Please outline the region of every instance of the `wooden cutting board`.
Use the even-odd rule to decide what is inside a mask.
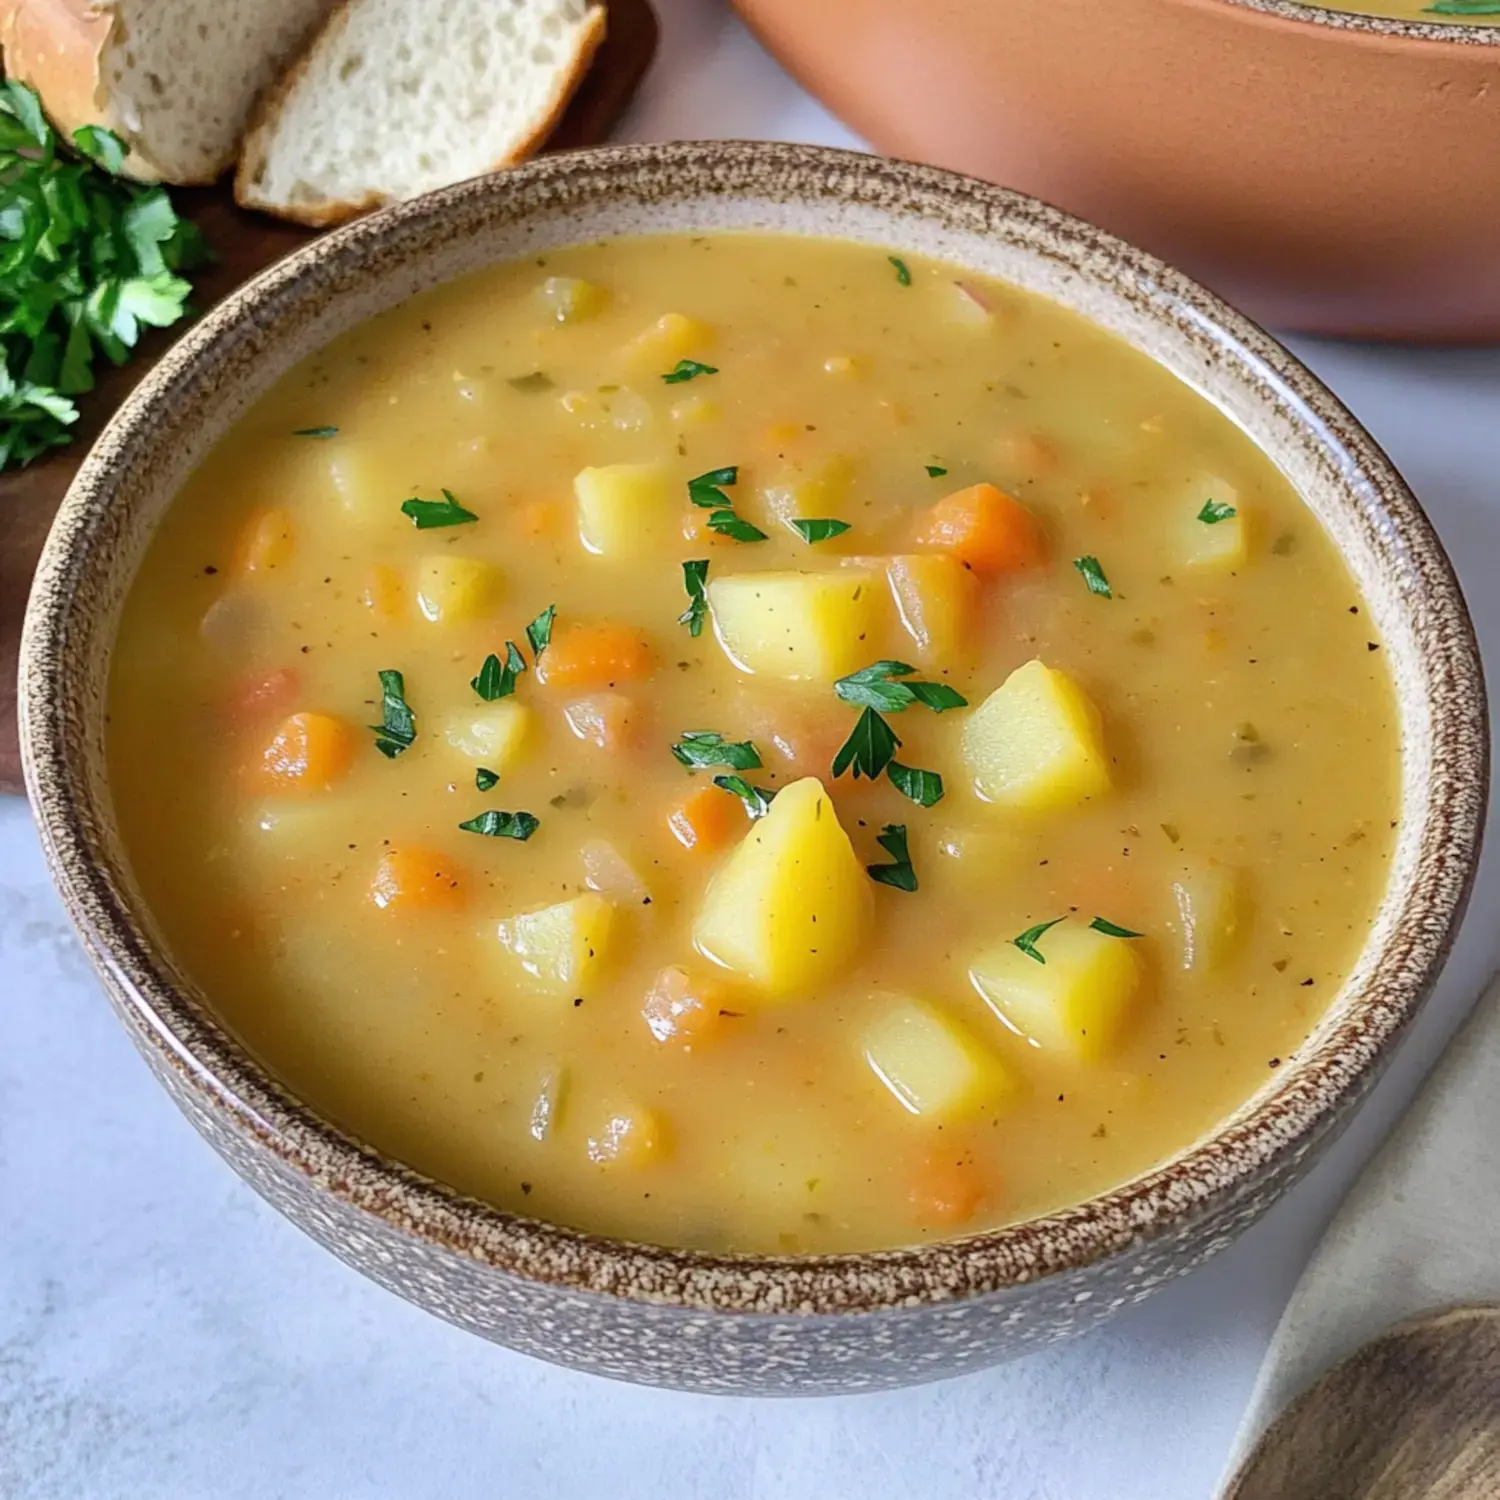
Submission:
[[[80,399],[81,416],[73,443],[28,468],[0,475],[0,794],[23,791],[16,726],[16,684],[20,634],[31,579],[54,514],[91,443],[129,391],[172,342],[169,333],[147,337],[130,365],[104,374],[97,389]],[[609,0],[608,32],[588,75],[546,147],[547,151],[576,149],[605,141],[617,124],[654,56],[660,30],[649,0]],[[199,224],[219,260],[194,278],[194,302],[205,310],[261,270],[314,237],[314,232],[245,212],[236,206],[225,182],[211,189],[173,191],[180,210]]]

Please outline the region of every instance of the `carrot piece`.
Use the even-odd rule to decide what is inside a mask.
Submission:
[[[979,575],[990,575],[1038,566],[1044,559],[1044,540],[1038,519],[1025,506],[990,483],[980,483],[949,495],[927,510],[916,536],[917,544],[948,550]]]
[[[327,787],[346,773],[352,763],[355,745],[354,733],[349,725],[341,719],[321,713],[301,712],[286,718],[262,750],[259,765],[262,779],[283,790],[309,790]]]
[[[237,570],[243,573],[269,572],[284,566],[291,560],[294,544],[294,534],[290,515],[284,509],[273,508],[255,511],[241,530],[233,553]]]
[[[950,1147],[946,1150],[935,1150],[921,1161],[911,1183],[910,1202],[916,1221],[925,1226],[952,1228],[969,1222],[988,1198],[990,1186],[984,1171],[970,1154]]]
[[[559,627],[537,663],[538,678],[544,683],[562,687],[597,688],[612,687],[623,681],[636,681],[650,676],[653,668],[653,657],[649,643],[640,631],[619,625],[570,622]]]
[[[709,785],[692,789],[669,813],[667,821],[672,834],[686,850],[703,854],[714,853],[728,846],[744,829],[746,820],[743,804],[739,799],[720,788]]]
[[[387,850],[382,856],[370,883],[370,898],[380,909],[457,909],[463,905],[465,894],[460,870],[454,861],[439,852],[418,847]]]
[[[684,967],[673,965],[662,969],[656,976],[643,1001],[641,1015],[655,1040],[664,1045],[673,1044],[689,1051],[722,1031],[724,1006],[729,994],[722,986],[700,975],[692,975]]]
[[[224,702],[224,711],[228,719],[235,724],[254,724],[277,714],[285,714],[299,692],[299,675],[294,668],[280,668],[269,672],[257,673],[241,678],[233,687]]]

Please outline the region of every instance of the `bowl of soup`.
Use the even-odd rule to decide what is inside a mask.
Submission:
[[[203,319],[149,376],[88,457],[50,539],[29,612],[21,690],[27,776],[52,871],[117,1011],[167,1091],[238,1172],[311,1235],[377,1281],[467,1328],[542,1357],[626,1378],[709,1391],[848,1391],[934,1378],[1094,1325],[1219,1249],[1304,1171],[1375,1077],[1444,960],[1475,862],[1488,764],[1482,679],[1460,590],[1419,507],[1371,440],[1288,352],[1178,272],[1030,198],[945,172],[809,147],[726,143],[617,148],[547,160],[373,216],[285,260]]]
[[[861,0],[736,0],[745,19],[800,80],[881,150],[983,176],[1054,203],[1164,256],[1269,326],[1366,337],[1478,341],[1500,337],[1500,175],[1486,169],[1488,143],[1500,136],[1500,11],[1491,0],[1348,0],[1336,5],[1273,0],[935,0],[923,5]]]

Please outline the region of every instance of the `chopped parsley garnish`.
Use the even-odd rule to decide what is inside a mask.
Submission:
[[[1090,592],[1105,598],[1113,598],[1111,586],[1097,558],[1087,555],[1075,559],[1073,565],[1083,578]]]
[[[507,378],[507,382],[511,387],[519,392],[530,394],[541,393],[554,388],[555,382],[544,372],[538,370],[525,375]]]
[[[475,784],[478,791],[487,792],[497,785],[500,779],[496,771],[483,767],[478,767],[475,774]]]
[[[539,826],[539,819],[526,811],[510,812],[491,809],[457,825],[460,829],[489,837],[506,838],[522,841],[528,840]]]
[[[909,676],[917,669],[900,661],[882,660],[836,681],[834,687],[836,694],[845,701],[855,705],[884,712],[900,712],[918,701],[938,713],[967,705],[967,699],[946,684],[922,681],[898,681]]]
[[[912,278],[909,268],[904,260],[899,257],[893,255],[887,257],[890,264],[894,267],[898,283],[903,286],[911,286]]]
[[[402,513],[410,517],[417,529],[430,529],[477,522],[478,516],[461,505],[450,491],[442,489],[443,501],[423,500],[415,497],[404,500],[400,508]]]
[[[928,476],[934,478],[946,476],[949,472],[947,468],[936,464],[929,464],[924,467]]]
[[[740,798],[744,804],[751,819],[758,819],[766,814],[776,793],[774,789],[756,787],[738,775],[720,775],[713,778],[714,785]]]
[[[704,473],[688,481],[689,501],[696,507],[709,509],[732,505],[730,498],[724,491],[724,487],[732,487],[737,483],[738,466],[729,466]]]
[[[1120,926],[1096,915],[1090,923],[1091,929],[1098,931],[1108,936],[1127,939],[1141,938],[1143,934]]]
[[[834,759],[832,773],[835,779],[851,768],[856,781],[862,776],[872,780],[877,779],[891,762],[901,742],[887,723],[872,707],[865,707],[851,734]]]
[[[752,524],[742,519],[732,509],[723,509],[712,512],[707,523],[711,529],[734,540],[747,543],[768,540],[767,534]]]
[[[909,855],[906,825],[885,825],[877,839],[878,844],[892,857],[894,863],[866,865],[867,874],[875,881],[908,892],[915,892],[918,888],[917,877]]]
[[[292,435],[305,438],[322,439],[330,438],[338,434],[339,430],[337,426],[315,426],[292,431]]]
[[[1024,954],[1039,963],[1045,965],[1046,961],[1036,945],[1041,936],[1064,920],[1065,916],[1039,923],[1023,932],[1012,940],[1015,946]]]
[[[689,359],[680,359],[673,370],[660,376],[663,382],[669,384],[683,383],[700,376],[719,374],[718,368]]]
[[[526,663],[514,642],[506,641],[506,659],[504,664],[494,652],[487,656],[477,676],[471,680],[471,685],[478,696],[486,702],[492,702],[511,695],[514,691],[518,674],[526,670]]]
[[[404,696],[404,682],[402,672],[395,670],[381,670],[378,674],[382,691],[382,724],[369,726],[376,736],[375,748],[388,758],[393,759],[411,746],[416,738],[415,718]]]
[[[672,753],[680,763],[691,768],[702,768],[722,765],[738,771],[756,769],[763,764],[751,741],[734,742],[725,740],[717,731],[685,732],[679,742],[671,746]]]
[[[556,614],[556,606],[549,604],[526,628],[526,635],[532,650],[534,661],[538,659],[550,643]]]
[[[1208,525],[1213,525],[1235,516],[1237,512],[1235,506],[1209,499],[1205,500],[1201,509],[1197,514],[1197,520]],[[1497,11],[1500,11],[1500,3],[1497,3]]]
[[[1500,14],[1500,0],[1436,0],[1433,4],[1424,8],[1423,14],[1434,14],[1463,16]]]
[[[688,607],[678,618],[678,623],[687,625],[691,636],[696,638],[701,635],[708,610],[705,589],[706,579],[709,569],[709,559],[684,561],[682,565],[684,586],[690,601]]]
[[[851,529],[850,523],[838,519],[828,518],[796,518],[789,521],[790,526],[795,529],[806,543],[815,544],[840,535]]]
[[[943,780],[938,772],[906,766],[893,760],[887,766],[888,779],[908,799],[925,808],[935,805],[944,795]]]

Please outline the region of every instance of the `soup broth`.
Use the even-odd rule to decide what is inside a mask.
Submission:
[[[916,1243],[1022,1219],[1087,1199],[1169,1158],[1221,1121],[1289,1060],[1342,982],[1381,897],[1397,818],[1397,720],[1381,643],[1334,546],[1273,464],[1219,410],[1125,343],[1047,300],[948,267],[851,243],[748,234],[638,238],[571,248],[470,276],[374,318],[282,378],[195,472],[157,530],[124,611],[108,690],[111,786],[136,878],[172,950],[226,1024],[292,1090],[353,1134],[425,1173],[508,1209],[621,1237],[718,1250],[811,1253]]]

